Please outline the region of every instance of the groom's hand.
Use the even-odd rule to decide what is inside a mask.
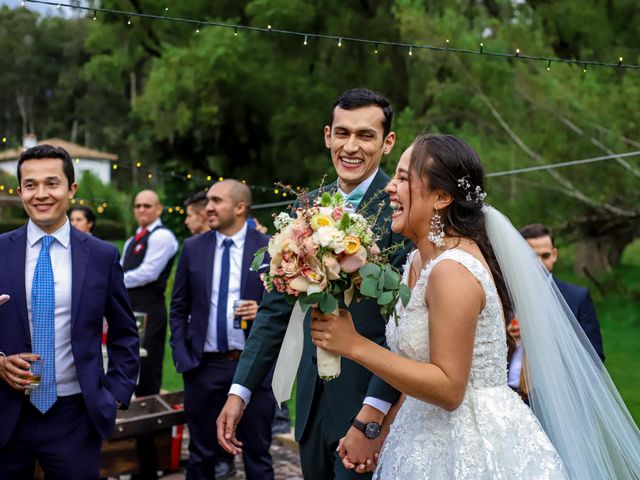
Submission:
[[[238,395],[230,394],[219,416],[216,421],[217,434],[218,442],[225,450],[234,455],[242,453],[242,443],[236,437],[236,428],[243,414],[245,406],[243,401]]]
[[[343,461],[345,468],[349,470],[354,470],[359,473],[371,472],[375,469],[377,457],[381,449],[383,439],[382,436],[371,440],[366,438],[364,433],[352,426],[347,432],[345,437],[341,440],[338,448],[338,452]],[[384,417],[382,412],[368,405],[364,405],[356,417],[356,419],[364,423],[375,422],[382,424]]]

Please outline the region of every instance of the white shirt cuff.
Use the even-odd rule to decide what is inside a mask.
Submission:
[[[386,416],[390,409],[392,405],[390,402],[384,401],[374,397],[368,396],[364,399],[363,403],[372,407],[380,411]]]
[[[243,401],[246,408],[251,399],[252,392],[247,388],[239,384],[232,384],[229,391],[229,395],[233,394],[239,396]]]

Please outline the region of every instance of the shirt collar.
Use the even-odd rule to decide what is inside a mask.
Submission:
[[[369,188],[378,172],[379,168],[375,168],[377,169],[366,179],[357,186],[354,190],[361,190],[365,195]],[[341,189],[340,185],[340,181],[338,179],[337,184],[337,190],[345,197],[348,195]]]
[[[243,250],[247,232],[248,226],[246,222],[245,222],[242,228],[232,236],[228,237],[216,231],[216,246],[218,249],[222,248],[223,241],[227,238],[231,238],[235,246]]]
[[[149,232],[153,231],[156,227],[161,226],[162,226],[162,223],[160,217],[153,222],[146,227],[145,227]],[[144,229],[140,226],[136,229],[136,233],[138,233]]]
[[[30,218],[27,225],[27,244],[31,247],[35,246],[44,236],[49,235],[37,226]],[[70,244],[70,221],[65,216],[65,223],[58,229],[50,235],[54,237],[57,242],[66,249]]]

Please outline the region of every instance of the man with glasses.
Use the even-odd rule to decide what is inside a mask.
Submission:
[[[134,203],[134,216],[138,224],[135,235],[127,240],[121,261],[124,272],[124,283],[127,288],[132,307],[135,312],[146,313],[146,324],[141,346],[147,351],[146,357],[142,358],[139,382],[135,390],[136,396],[144,396],[156,394],[160,391],[167,325],[167,314],[164,295],[174,258],[178,250],[178,242],[174,234],[162,225],[160,218],[163,208],[157,194],[151,190],[143,190],[136,195]]]

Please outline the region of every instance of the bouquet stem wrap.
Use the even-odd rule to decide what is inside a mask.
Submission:
[[[321,348],[317,347],[317,364],[319,377],[324,381],[329,381],[338,377],[341,372],[341,358],[340,356],[326,351]],[[332,313],[335,315],[339,315],[339,310],[337,309]]]
[[[305,312],[298,301],[294,306],[277,360],[272,383],[272,389],[276,400],[279,406],[290,398],[302,354],[304,342],[304,325]],[[318,348],[317,353],[317,359],[319,375],[325,381],[335,378],[340,375],[340,356],[335,355]]]

